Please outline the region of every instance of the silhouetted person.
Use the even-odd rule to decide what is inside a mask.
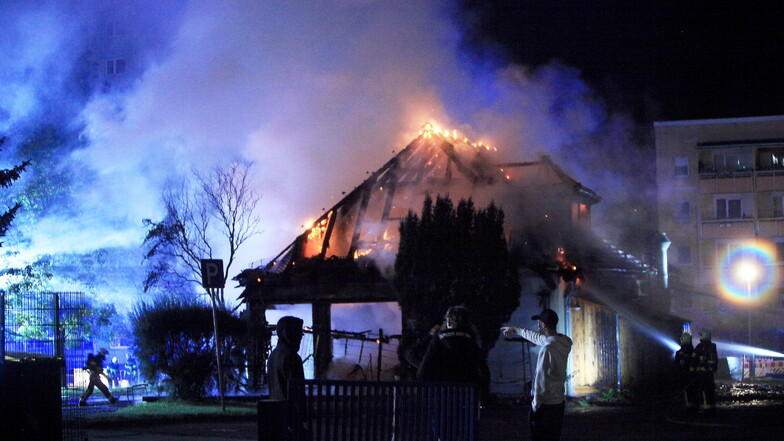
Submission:
[[[303,320],[293,316],[285,316],[279,320],[276,327],[278,340],[276,348],[271,353],[268,361],[269,395],[271,400],[287,400],[289,381],[297,379],[304,379],[303,361],[298,353],[303,334]]]
[[[80,399],[79,404],[81,406],[85,406],[95,387],[97,387],[112,404],[117,403],[117,398],[113,397],[108,388],[101,380],[101,376],[104,370],[104,363],[108,350],[102,347],[97,355],[92,354],[88,354],[87,361],[84,367],[89,373],[89,383],[86,390]]]
[[[675,353],[675,360],[676,382],[678,393],[683,395],[685,399],[685,407],[688,413],[696,413],[698,404],[699,387],[697,382],[696,371],[694,360],[694,348],[692,344],[692,336],[688,333],[683,333],[680,338],[680,342],[681,348]]]
[[[538,321],[539,331],[513,327],[501,327],[504,336],[518,335],[533,343],[541,346],[538,356],[535,375],[532,390],[533,399],[529,422],[533,441],[557,441],[560,437],[565,407],[565,387],[567,360],[573,341],[565,335],[557,333],[556,328],[558,321],[558,315],[551,309],[546,309],[531,318]]]
[[[715,412],[716,401],[714,375],[718,367],[718,359],[716,345],[711,342],[711,333],[707,330],[701,330],[699,334],[700,338],[700,342],[697,346],[694,351],[695,366],[700,398],[702,402],[701,408],[710,413]]]
[[[289,401],[289,385],[292,380],[304,380],[303,362],[298,353],[303,335],[303,320],[292,316],[285,316],[278,321],[276,328],[278,340],[276,347],[271,353],[268,362],[269,396],[271,400]],[[297,407],[289,407],[290,411],[295,413],[291,421],[303,420],[304,416]],[[301,429],[297,427],[290,427],[289,430],[293,432],[295,437]]]

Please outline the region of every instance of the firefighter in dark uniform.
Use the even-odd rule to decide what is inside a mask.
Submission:
[[[107,386],[102,382],[101,377],[104,373],[104,362],[109,350],[102,348],[97,355],[89,354],[84,368],[89,372],[89,383],[87,389],[81,397],[79,402],[79,406],[85,406],[95,387],[97,387],[112,404],[116,403],[117,399],[111,394]]]
[[[675,365],[678,391],[684,395],[685,401],[685,407],[688,413],[696,413],[698,404],[698,397],[699,391],[696,376],[696,368],[694,364],[694,348],[692,342],[692,336],[688,333],[683,333],[680,338],[681,348],[675,353]]]
[[[445,315],[446,327],[436,331],[423,357],[418,369],[417,378],[423,381],[436,381],[467,382],[476,384],[484,396],[488,387],[489,373],[485,356],[475,330],[470,320],[470,313],[468,309],[462,306],[451,306]]]
[[[715,413],[716,400],[714,374],[718,367],[718,359],[716,346],[711,340],[711,333],[707,330],[700,330],[700,342],[694,350],[694,364],[696,371],[697,382],[699,387],[699,397],[702,403],[701,408],[710,413]]]
[[[484,352],[481,347],[477,332],[470,319],[470,311],[462,306],[451,306],[445,314],[446,326],[436,330],[422,359],[417,372],[417,379],[421,381],[440,381],[473,383],[478,387],[481,398],[486,396],[489,386],[489,372]],[[430,440],[444,440],[443,427],[439,410],[435,407],[427,406],[427,412],[431,434]]]

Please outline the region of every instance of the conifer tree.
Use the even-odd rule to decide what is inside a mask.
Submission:
[[[20,178],[22,172],[26,169],[30,162],[31,161],[25,161],[20,164],[8,169],[4,169],[0,170],[0,186],[7,188],[11,186],[13,182]],[[17,202],[5,212],[0,215],[0,237],[4,237],[10,227],[13,220],[17,212],[21,206],[21,204]],[[2,149],[2,145],[6,142],[6,137],[0,137],[0,152]],[[0,242],[0,246],[2,246],[2,242]]]
[[[499,327],[508,320],[519,304],[520,286],[515,264],[511,259],[503,229],[504,212],[492,203],[486,208],[477,210],[471,199],[460,201],[456,208],[448,197],[436,197],[435,205],[428,194],[423,204],[421,215],[410,212],[401,223],[399,248],[395,263],[395,286],[398,293],[403,321],[403,332],[400,348],[401,355],[421,336],[427,333],[432,326],[441,322],[448,306],[463,305],[470,309],[485,351],[491,349],[498,337]]]

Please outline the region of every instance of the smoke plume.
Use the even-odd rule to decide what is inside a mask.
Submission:
[[[461,30],[449,18],[455,6],[445,2],[398,0],[336,0],[312,2],[244,1],[111,2],[92,0],[45,2],[8,1],[0,6],[5,23],[0,51],[0,133],[7,135],[18,156],[53,158],[51,168],[35,170],[34,177],[56,172],[68,178],[58,187],[64,192],[46,199],[52,205],[17,224],[25,239],[18,244],[29,254],[86,253],[102,248],[138,248],[145,232],[140,220],[162,218],[161,189],[167,179],[237,157],[254,160],[262,232],[242,250],[237,270],[273,257],[320,214],[413,139],[425,121],[434,121],[499,147],[498,162],[531,160],[548,153],[577,179],[612,201],[617,188],[635,188],[617,183],[618,177],[637,172],[628,157],[642,154],[634,141],[634,127],[621,116],[609,114],[576,69],[554,63],[537,69],[500,63],[488,65],[481,55],[461,51]],[[28,142],[46,127],[54,127],[62,135],[37,144]],[[618,159],[630,169],[618,173]]]

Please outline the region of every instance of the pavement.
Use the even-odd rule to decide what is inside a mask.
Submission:
[[[784,402],[720,403],[715,416],[687,415],[679,411],[657,407],[624,406],[620,405],[581,407],[571,402],[567,407],[561,439],[587,441],[630,441],[643,440],[686,441],[711,440],[716,441],[779,440],[784,432]],[[87,429],[88,441],[181,441],[258,440],[256,421],[241,420],[235,421],[181,423]],[[527,423],[527,409],[524,403],[498,406],[484,410],[480,423],[480,441],[517,441],[530,439]]]

